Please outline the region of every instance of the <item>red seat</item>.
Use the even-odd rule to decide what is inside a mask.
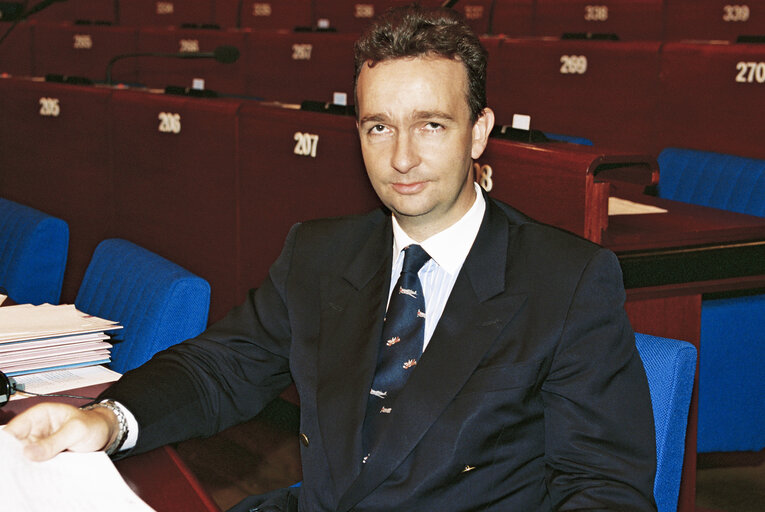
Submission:
[[[119,20],[121,25],[134,26],[178,26],[189,23],[196,24],[207,24],[213,22],[213,0],[129,0],[119,2]]]
[[[210,89],[220,93],[242,95],[246,90],[245,66],[246,58],[240,55],[239,59],[232,63],[221,63],[212,58],[196,59],[188,59],[157,57],[140,57],[135,60],[138,73],[138,81],[149,86],[163,88],[169,85],[191,87],[194,79],[204,79],[204,89]],[[233,46],[241,52],[246,51],[245,34],[235,30],[182,29],[179,28],[149,27],[138,30],[138,52],[180,53],[189,52],[214,52],[216,48],[223,46]]]
[[[113,135],[113,177],[114,189],[110,199],[115,211],[114,236],[127,239],[165,257],[207,280],[212,288],[210,319],[217,320],[235,304],[237,215],[236,192],[236,150],[237,146],[236,115],[241,102],[232,100],[192,98],[132,91],[115,91],[111,104],[110,131]]]
[[[95,25],[76,25],[69,23],[38,23],[34,31],[35,58],[34,71],[36,75],[55,74],[85,77],[95,81],[104,81],[107,66],[111,58],[121,54],[135,52],[137,47],[137,34],[133,28]],[[114,63],[112,71],[113,80],[131,83],[136,80],[135,63],[132,59]]]
[[[524,39],[505,39],[489,62],[487,92],[489,105],[496,111],[498,124],[511,124],[514,113],[531,115],[531,127],[540,131],[588,138],[595,143],[633,151],[645,152],[653,149],[653,138],[659,86],[659,42],[636,41],[630,42]]]
[[[496,34],[502,34],[513,37],[526,36],[531,36],[533,33],[533,18],[534,0],[494,0],[493,11],[491,25],[491,33]]]
[[[665,10],[665,20],[666,24],[665,39],[670,41],[683,40],[722,40],[735,41],[739,35],[765,35],[765,6],[762,2],[718,0],[667,0]]]
[[[63,219],[69,224],[70,236],[69,252],[61,297],[62,302],[73,303],[78,288],[97,243],[109,235],[114,201],[110,167],[110,139],[108,131],[110,89],[90,86],[80,86],[15,79],[0,79],[0,109],[3,121],[0,125],[0,138],[3,148],[0,152],[0,196],[31,206]]]
[[[665,43],[662,56],[661,81],[661,99],[657,132],[661,147],[682,147],[765,159],[765,148],[763,144],[762,114],[765,110],[765,46],[754,44],[699,44],[679,43]]]
[[[19,23],[0,46],[0,74],[6,73],[18,76],[31,76],[33,73],[33,23]],[[8,29],[8,24],[3,24],[0,28],[3,32]]]
[[[249,287],[258,286],[279,253],[289,229],[294,223],[314,218],[366,212],[378,206],[379,202],[369,182],[363,165],[354,117],[296,110],[247,103],[241,108],[239,126],[240,145],[239,149],[240,187],[239,192],[241,273],[238,280],[241,298]]]
[[[333,101],[333,93],[340,92],[347,94],[347,103],[353,103],[353,44],[356,39],[355,34],[309,33],[295,33],[287,31],[253,31],[249,38],[245,68],[248,75],[247,91],[249,95],[263,99],[299,103],[305,100]]]
[[[663,25],[663,0],[606,0],[595,2],[588,0],[536,0],[535,15],[535,35],[560,37],[565,33],[589,33],[616,34],[620,40],[661,40]]]

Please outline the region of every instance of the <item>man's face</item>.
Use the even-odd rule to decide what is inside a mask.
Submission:
[[[371,67],[364,65],[357,80],[358,126],[363,156],[369,178],[377,194],[385,205],[392,210],[408,235],[417,240],[422,240],[452,225],[471,207],[475,196],[473,185],[472,160],[479,157],[485,147],[493,122],[493,114],[488,108],[475,124],[471,122],[466,95],[467,75],[463,64],[456,60],[437,57],[420,57],[382,61]]]

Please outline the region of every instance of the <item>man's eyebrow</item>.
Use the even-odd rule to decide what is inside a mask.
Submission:
[[[416,111],[412,116],[413,119],[418,120],[436,119],[452,121],[454,120],[454,116],[446,112],[440,111]]]
[[[435,111],[428,110],[424,111],[414,111],[410,117],[415,120],[426,120],[433,119],[450,121],[454,121],[454,116],[446,112],[437,110]],[[361,125],[372,122],[375,123],[383,123],[388,122],[389,118],[383,114],[379,113],[377,114],[371,114],[360,118],[359,123]]]
[[[386,122],[388,119],[386,115],[380,114],[370,114],[359,119],[359,124],[363,124],[371,122],[378,123]]]

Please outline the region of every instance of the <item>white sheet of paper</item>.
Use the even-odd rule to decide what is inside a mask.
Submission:
[[[112,512],[149,512],[153,510],[130,489],[110,460],[103,452],[85,453],[64,452],[46,462],[32,462],[22,454],[22,444],[10,434],[0,430],[0,452],[2,460],[0,467],[0,499],[3,510],[33,512],[101,512],[105,510]]]
[[[16,382],[25,386],[25,390],[35,393],[58,393],[88,386],[116,381],[122,374],[101,366],[88,366],[86,367],[35,373],[15,377]],[[17,400],[30,397],[22,392],[17,392],[11,396],[11,400]]]
[[[626,215],[645,214],[666,213],[668,210],[658,207],[639,203],[616,197],[609,197],[608,206],[608,215]]]

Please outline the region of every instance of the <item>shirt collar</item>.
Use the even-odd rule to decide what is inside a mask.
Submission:
[[[441,268],[450,274],[454,275],[459,271],[471,248],[481,225],[486,207],[486,203],[479,185],[475,182],[476,198],[473,204],[463,217],[451,226],[419,243],[422,247]],[[394,239],[393,248],[393,260],[394,266],[402,250],[409,245],[418,243],[408,236],[401,227],[393,215],[392,222]]]

